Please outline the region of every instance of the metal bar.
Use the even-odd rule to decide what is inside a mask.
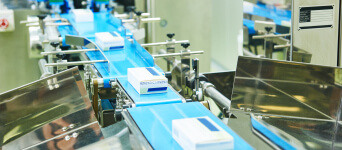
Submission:
[[[20,24],[34,23],[38,23],[40,21],[38,20],[32,21],[24,20],[19,22],[21,23]]]
[[[92,64],[100,62],[109,62],[106,60],[96,60],[92,61],[78,61],[74,62],[58,63],[50,63],[44,65],[46,66],[66,66],[81,65],[88,64]]]
[[[160,18],[142,18],[141,21],[142,22],[144,23],[149,22],[159,21],[162,19]]]
[[[259,39],[270,38],[283,37],[292,35],[290,34],[276,34],[278,35],[272,34],[268,34],[270,35],[263,35],[257,36],[253,36],[252,39]]]
[[[46,23],[45,26],[61,26],[70,25],[70,23],[64,22],[62,23]]]
[[[176,53],[162,54],[157,55],[153,55],[154,58],[163,57],[178,56],[184,55],[188,55],[191,54],[189,55],[196,54],[202,54],[205,52],[203,51],[193,51],[195,52],[190,52]]]
[[[291,44],[287,44],[285,45],[276,45],[275,44],[274,49],[279,49],[291,47]]]
[[[47,63],[45,59],[40,59],[38,63],[39,67],[40,70],[42,75],[41,74],[41,78],[43,78],[53,74],[53,72],[52,74],[46,66],[45,66]]]
[[[153,43],[141,44],[142,47],[159,46],[162,45],[172,44],[176,44],[187,43],[190,41],[188,40],[180,40],[182,41],[168,42],[161,42]]]
[[[79,53],[91,51],[95,51],[99,49],[82,49],[80,50],[73,50],[59,51],[44,52],[40,52],[42,53],[40,54],[45,56],[48,55],[61,54],[59,53],[66,54],[70,54]]]
[[[68,20],[64,18],[52,18],[43,20],[45,22],[58,21],[64,21],[68,22]]]
[[[119,18],[129,18],[129,15],[127,14],[117,14],[115,15],[114,16],[114,17]],[[150,15],[150,13],[142,13],[141,16],[144,17],[149,17]],[[134,16],[136,16],[135,13]]]
[[[212,99],[221,107],[227,112],[224,113],[229,113],[231,104],[231,100],[230,100],[223,95],[217,90],[216,89],[211,83],[207,82],[205,82],[204,84],[203,82],[204,94]]]
[[[135,19],[122,19],[122,23],[131,23],[135,22]]]

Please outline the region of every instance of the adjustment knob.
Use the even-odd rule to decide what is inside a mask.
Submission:
[[[168,33],[167,36],[167,37],[171,39],[176,35],[173,33]]]
[[[45,14],[41,14],[36,16],[40,19],[38,20],[42,20],[46,18],[48,16]]]
[[[268,33],[274,28],[271,27],[265,27],[265,29]]]
[[[51,42],[50,45],[56,49],[59,44],[59,42]]]
[[[182,43],[181,46],[186,49],[187,48],[190,46],[190,43]]]
[[[141,11],[137,11],[136,14],[137,16],[141,16],[142,12]]]

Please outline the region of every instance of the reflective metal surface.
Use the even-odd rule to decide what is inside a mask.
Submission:
[[[214,85],[215,85],[216,89],[220,92],[226,97],[229,99],[231,99],[232,95],[234,79],[235,75],[235,71],[230,71],[228,72],[222,72],[206,73],[202,74],[208,79],[208,81]]]
[[[287,62],[245,57],[239,57],[234,85],[232,101],[232,107],[247,112],[252,112],[251,117],[256,120],[270,131],[292,146],[298,149],[342,149],[341,115],[342,79],[342,69],[338,68],[300,63]],[[270,137],[264,129],[259,133],[272,141],[274,138]],[[258,129],[253,125],[254,129]]]
[[[266,59],[262,59],[246,57],[239,57],[234,86],[232,101],[232,108],[242,109],[256,113],[262,113],[280,115],[325,119],[336,119],[337,111],[342,94],[341,85],[342,73],[340,68],[331,67],[289,62],[277,61]]]
[[[94,139],[88,138],[79,142],[74,142],[84,145],[87,140],[92,140],[97,141],[96,137],[102,138],[102,135],[99,126],[94,116],[94,113],[87,95],[77,67],[76,67],[60,73],[28,84],[1,94],[0,97],[0,136],[1,140],[0,145],[3,149],[12,148],[19,149],[28,148],[36,145],[40,149],[50,149],[67,146],[63,142],[59,143],[57,139],[59,139],[68,135],[75,130],[80,130],[78,138],[92,134],[86,128],[92,129],[95,135]],[[46,145],[46,147],[39,147],[39,146]],[[57,144],[63,144],[60,146]]]
[[[334,136],[335,122],[332,120],[305,119],[289,117],[271,116],[257,116],[251,115],[252,118],[256,120],[263,125],[268,129],[294,147],[298,149],[332,149],[333,144],[332,140]],[[342,147],[341,141],[342,139],[338,138],[334,145],[336,149],[341,149]],[[342,132],[336,134],[337,138],[338,137],[342,137]]]

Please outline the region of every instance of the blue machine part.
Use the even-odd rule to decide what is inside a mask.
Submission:
[[[167,88],[167,92],[166,93],[146,94],[139,94],[134,88],[128,81],[126,77],[120,77],[122,78],[118,78],[118,80],[121,85],[126,91],[129,96],[133,99],[136,106],[136,107],[152,105],[164,104],[175,103],[182,103],[182,100],[180,96],[174,91],[170,88]]]
[[[245,2],[244,3],[244,8],[243,12],[247,14],[249,14],[264,17],[270,19],[272,19],[275,23],[277,25],[282,25],[282,22],[285,21],[290,22],[291,20],[291,11],[282,9],[279,9],[274,6],[269,6],[259,2],[256,5],[251,3]],[[246,19],[243,19],[243,25],[247,27],[249,32],[249,34],[255,34],[254,23],[254,21]]]
[[[173,139],[172,134],[172,120],[177,119],[191,118],[208,116],[211,119],[218,125],[227,132],[234,138],[234,149],[245,149],[243,150],[254,149],[246,142],[227,126],[219,119],[215,116],[206,108],[202,104],[198,102],[191,102],[189,103],[166,104],[164,105],[156,105],[145,107],[128,108],[128,111],[133,119],[144,135],[153,148],[157,150],[164,149],[171,149],[175,150],[178,149],[182,149],[178,143]]]
[[[249,34],[252,35],[256,34],[256,32],[254,28],[254,21],[246,19],[243,19],[243,25],[247,27],[248,29]]]
[[[272,7],[261,3],[259,3],[256,5],[246,2],[244,3],[243,12],[245,13],[258,16],[264,17],[270,19],[271,19],[278,25],[282,25],[282,21],[291,21],[291,11],[280,9],[277,8],[273,6]]]
[[[283,139],[271,131],[261,123],[255,119],[255,118],[251,116],[251,122],[252,126],[255,130],[259,132],[266,137],[271,141],[282,149],[290,150],[294,150],[297,149]]]

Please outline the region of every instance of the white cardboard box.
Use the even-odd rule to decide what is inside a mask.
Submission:
[[[124,48],[125,43],[124,42],[124,38],[123,38],[116,32],[111,32],[113,33],[107,32],[98,32],[100,33],[95,33],[95,40],[99,47],[104,51],[113,49]]]
[[[163,93],[167,91],[168,83],[168,79],[153,67],[143,67],[141,68],[128,68],[127,74],[129,83],[132,85],[139,94],[148,94],[159,93]]]
[[[234,141],[233,137],[219,126],[213,121],[209,117],[205,116],[205,117],[192,118],[180,119],[172,120],[172,136],[183,149],[188,150],[206,150],[210,149],[215,150],[227,150],[234,149]]]
[[[81,22],[92,22],[94,21],[94,17],[93,12],[89,9],[73,9],[72,11],[71,9],[71,13],[72,13],[76,23]]]

